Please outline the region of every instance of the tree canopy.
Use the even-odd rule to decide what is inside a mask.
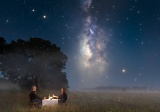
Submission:
[[[46,40],[39,38],[30,38],[30,39],[26,41],[21,39],[19,39],[16,41],[11,41],[11,43],[7,44],[4,38],[0,37],[0,68],[5,79],[9,80],[20,85],[21,88],[28,88],[34,85],[38,86],[38,88],[59,89],[61,87],[68,87],[68,82],[66,74],[64,71],[66,67],[66,63],[68,59],[66,55],[61,51],[61,49],[54,44],[47,40]]]

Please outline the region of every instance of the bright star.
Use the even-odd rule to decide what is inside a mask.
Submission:
[[[124,69],[122,69],[122,73],[125,73],[127,71]]]
[[[47,18],[45,14],[43,17],[45,20]]]

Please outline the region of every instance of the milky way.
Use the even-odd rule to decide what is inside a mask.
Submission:
[[[90,10],[92,8],[91,3],[92,5],[92,0],[87,0],[85,1],[84,1],[82,6],[82,10],[84,13],[84,23],[82,31],[80,35],[81,39],[80,44],[80,56],[79,61],[80,67],[82,74],[81,73],[82,81],[83,83],[88,82],[88,80],[96,81],[95,80],[95,79],[98,80],[97,78],[101,78],[106,74],[108,66],[107,58],[107,54],[106,50],[107,50],[106,46],[108,42],[106,35],[106,34],[102,28],[96,24],[96,17],[93,15],[91,15]]]

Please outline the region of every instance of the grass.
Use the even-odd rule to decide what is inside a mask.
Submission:
[[[98,92],[96,91],[72,91],[68,92],[69,98],[67,105],[56,105],[51,107],[47,107],[47,106],[40,109],[33,108],[33,110],[32,111],[29,105],[29,100],[28,96],[29,92],[21,91],[0,91],[0,112],[160,112],[160,92],[146,92],[148,91],[143,92],[127,91],[129,92],[105,91]],[[39,95],[41,96],[48,96],[49,92],[44,92]],[[50,93],[58,94],[60,94],[52,91],[50,91]]]

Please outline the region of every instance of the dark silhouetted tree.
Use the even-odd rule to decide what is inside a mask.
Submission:
[[[5,41],[3,42],[5,46],[4,51],[5,52],[1,52],[0,61],[1,62],[0,67],[4,77],[5,78],[15,83],[18,83],[21,87],[26,88],[30,87],[34,84],[38,86],[38,88],[58,89],[61,87],[68,87],[68,82],[65,71],[63,70],[66,68],[67,56],[61,51],[59,47],[47,40],[44,40],[40,38],[31,38],[27,41],[20,39],[16,40],[18,41],[11,41],[11,43],[6,45]]]
[[[2,37],[0,37],[0,53],[3,53],[4,52],[4,48],[6,44],[6,42],[4,38]]]

